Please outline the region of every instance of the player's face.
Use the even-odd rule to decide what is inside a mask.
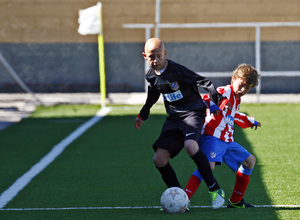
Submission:
[[[166,56],[166,52],[162,47],[151,50],[147,50],[143,53],[144,59],[148,61],[149,65],[155,70],[160,70],[164,68],[166,60],[165,61]]]
[[[236,96],[238,97],[242,97],[244,95],[248,93],[251,88],[249,85],[247,85],[246,81],[244,79],[240,78],[234,78],[232,82],[233,89]]]

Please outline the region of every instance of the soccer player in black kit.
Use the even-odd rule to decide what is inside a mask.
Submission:
[[[162,94],[166,111],[168,115],[162,129],[160,136],[153,145],[154,153],[153,161],[167,187],[181,187],[174,170],[169,162],[169,158],[175,157],[184,147],[189,155],[195,163],[205,182],[208,187],[212,200],[212,209],[220,208],[225,202],[225,194],[214,177],[207,158],[203,152],[199,149],[198,142],[205,119],[206,113],[206,107],[198,91],[198,86],[205,88],[209,93],[211,98],[220,108],[215,105],[211,110],[218,114],[220,109],[224,109],[227,99],[222,100],[222,96],[217,92],[211,81],[199,75],[185,67],[170,60],[166,59],[166,52],[164,44],[159,38],[151,38],[146,42],[144,50],[142,54],[145,60],[147,60],[151,68],[146,75],[146,79],[149,83],[147,98],[145,103],[136,119],[134,124],[137,129],[141,128],[143,121],[147,119],[150,112],[150,108],[156,103],[159,98],[160,94]]]

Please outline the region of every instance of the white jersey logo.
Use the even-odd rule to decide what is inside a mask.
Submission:
[[[234,126],[234,117],[230,116],[231,115],[226,115],[226,120],[227,124],[233,128]]]
[[[165,100],[171,102],[177,101],[183,98],[183,96],[180,90],[177,91],[172,93],[162,94],[164,99]]]

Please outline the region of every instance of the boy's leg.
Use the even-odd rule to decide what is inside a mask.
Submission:
[[[231,197],[228,201],[227,206],[229,208],[254,208],[255,206],[246,202],[245,201],[243,198],[245,192],[247,188],[248,184],[250,180],[250,176],[252,169],[243,168],[243,166],[241,166],[237,172],[236,177],[236,181],[233,192]],[[241,172],[242,169],[248,170],[244,172],[246,173]]]
[[[205,136],[201,136],[201,138],[199,142],[199,146],[201,146],[201,150],[206,156],[210,164],[211,169],[214,170],[216,163],[221,164],[223,160],[222,158],[225,153],[227,148],[227,144],[219,139],[212,136],[203,135]],[[195,192],[199,186],[199,178],[201,183],[202,179],[202,177],[198,170],[196,170],[191,177],[186,187],[188,196],[192,197]],[[188,190],[190,191],[188,194]]]
[[[240,170],[244,169],[243,166],[241,166],[237,172],[236,175],[236,180],[232,195],[230,198],[230,200],[232,203],[236,203],[242,200],[242,199],[244,195],[250,180],[250,175],[252,170],[248,169],[245,169],[248,172],[244,173],[240,171]]]
[[[242,164],[237,171],[236,176],[236,180],[232,195],[230,199],[228,200],[227,207],[230,208],[251,208],[256,207],[244,201],[243,197],[248,186],[250,180],[250,176],[251,174],[256,161],[255,157],[248,152],[242,147],[238,144],[232,141],[231,146],[224,158],[224,161],[230,166],[232,170],[236,170],[236,167],[240,164],[239,159],[244,158],[248,158],[242,162]]]
[[[210,191],[214,191],[220,189],[220,187],[218,183],[214,177],[208,160],[206,156],[200,149],[197,141],[200,139],[201,133],[202,128],[205,120],[205,110],[202,112],[191,112],[188,116],[184,118],[183,122],[180,126],[185,136],[184,146],[189,156],[192,158],[196,165]]]
[[[203,178],[198,169],[196,169],[190,178],[185,188],[185,192],[186,192],[190,200],[200,185],[203,179]],[[211,161],[213,162],[209,162],[212,170],[213,171],[215,167],[215,162]]]
[[[255,163],[255,157],[252,155],[251,155],[241,164],[245,164],[240,166],[236,174],[236,180],[232,195],[230,199],[230,202],[233,203],[237,203],[241,201],[242,200],[249,183],[251,174]]]
[[[173,168],[168,161],[170,155],[168,151],[164,149],[160,148],[158,148],[155,153],[153,160],[156,167],[160,173],[163,180],[167,186],[168,188],[173,187],[179,187],[181,188],[180,184],[178,180],[175,172]]]
[[[225,198],[225,194],[224,192],[220,187],[218,183],[214,177],[208,160],[205,154],[200,150],[197,142],[193,140],[186,140],[185,143],[185,147],[188,153],[192,159],[193,159],[197,166],[199,171],[201,174],[205,182],[209,189],[212,200],[212,208],[215,209],[219,208],[223,205],[225,201],[224,196]],[[192,154],[196,149],[196,153]]]
[[[200,184],[203,179],[203,178],[199,172],[198,169],[196,169],[190,178],[185,188],[185,192],[186,192],[189,198],[190,200],[194,194],[200,185]]]
[[[205,154],[200,150],[196,141],[192,140],[187,140],[186,142],[185,140],[185,145],[187,142],[191,145],[195,145],[191,147],[187,146],[186,147],[186,148],[189,154],[195,150],[191,151],[190,150],[189,148],[195,148],[198,150],[194,154],[190,156],[193,159],[197,166],[198,170],[202,176],[204,180],[210,191],[214,191],[220,189],[220,187],[218,183],[214,177],[208,160]]]

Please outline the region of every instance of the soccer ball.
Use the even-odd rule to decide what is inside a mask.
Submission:
[[[171,187],[164,191],[162,195],[160,200],[163,210],[167,213],[181,213],[185,212],[187,207],[188,207],[189,199],[185,191],[182,189],[178,187]]]

